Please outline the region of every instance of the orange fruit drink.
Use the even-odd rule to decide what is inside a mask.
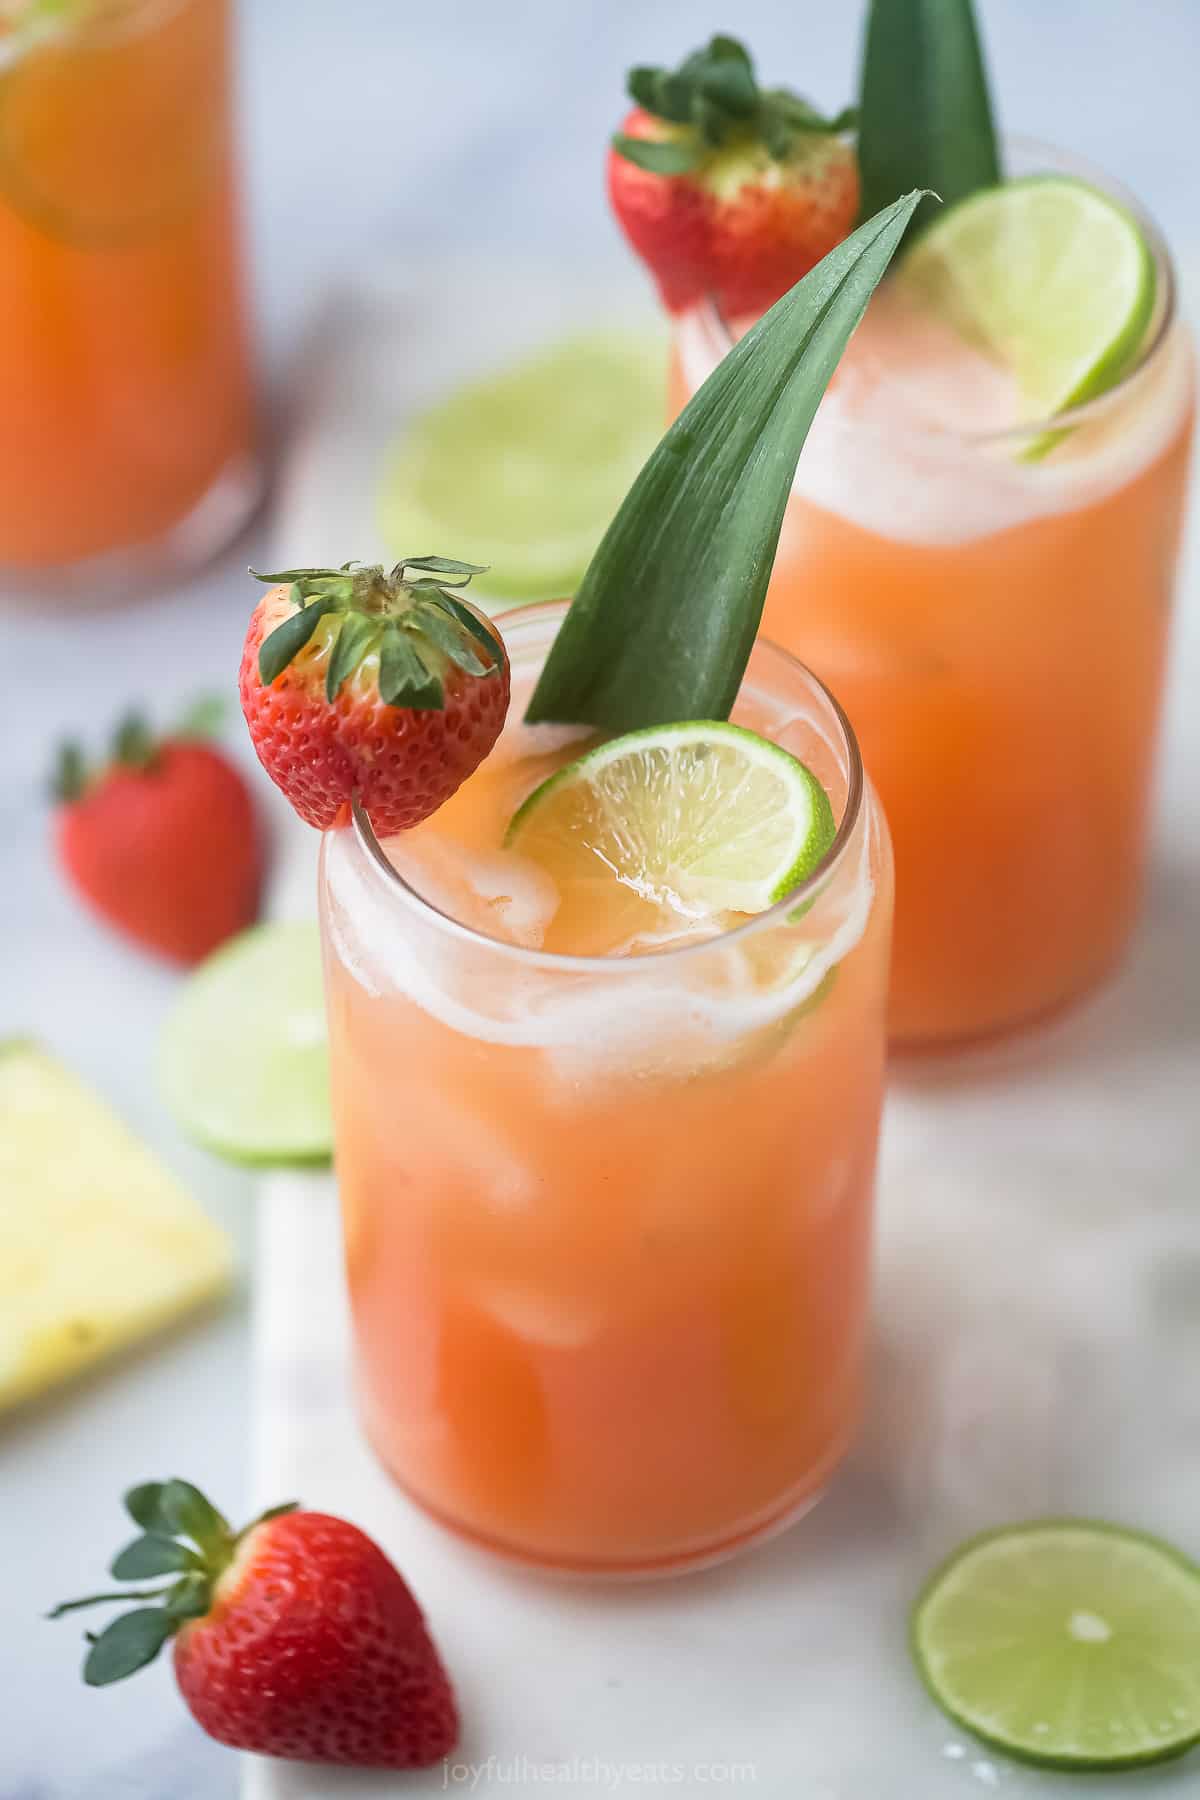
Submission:
[[[1050,1013],[1088,990],[1118,963],[1135,919],[1146,857],[1150,790],[1193,414],[1191,346],[1175,317],[1171,263],[1152,225],[1138,217],[1157,264],[1157,307],[1136,362],[1115,387],[1052,422],[1071,427],[1052,440],[1046,422],[1030,425],[1010,375],[940,320],[919,314],[891,276],[879,289],[825,396],[800,463],[768,595],[763,630],[809,664],[845,704],[886,811],[895,845],[897,889],[890,1025],[895,1040],[916,1045],[988,1036]],[[726,353],[732,335],[710,305],[698,306],[677,322],[672,411],[678,410]]]
[[[589,746],[585,729],[525,725],[526,702],[566,608],[558,602],[503,617],[514,682],[508,726],[491,756],[425,824],[380,845],[363,817],[324,838],[321,887],[337,1154],[362,1412],[372,1444],[404,1489],[440,1520],[473,1540],[536,1564],[593,1572],[655,1571],[712,1559],[788,1521],[816,1499],[853,1434],[862,1388],[873,1180],[881,1095],[892,880],[887,832],[841,709],[804,669],[770,644],[756,644],[732,718],[799,757],[826,791],[838,831],[802,888],[755,917],[664,920],[615,876],[566,894],[545,865],[504,846],[510,819],[535,788]]]
[[[255,492],[250,382],[234,215],[227,0],[76,0],[53,11],[19,7],[0,28],[0,440],[0,564],[24,576],[79,567],[88,573],[106,553],[162,547],[153,567],[194,560],[235,529]]]

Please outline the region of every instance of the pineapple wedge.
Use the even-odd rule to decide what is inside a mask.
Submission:
[[[230,1243],[155,1158],[104,1105],[55,1060],[29,1042],[0,1043],[0,1410],[18,1403],[173,1321],[228,1286],[233,1262]]]

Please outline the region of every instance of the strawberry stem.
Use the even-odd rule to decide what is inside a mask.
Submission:
[[[153,1603],[119,1615],[99,1635],[85,1633],[90,1646],[83,1670],[88,1685],[104,1685],[123,1678],[154,1659],[164,1643],[188,1621],[202,1617],[210,1610],[215,1586],[232,1561],[238,1545],[258,1526],[295,1509],[298,1503],[290,1502],[265,1510],[238,1534],[198,1487],[176,1477],[167,1481],[142,1483],[125,1493],[125,1509],[143,1533],[116,1555],[110,1571],[118,1581],[162,1573],[179,1577],[164,1588],[128,1588],[61,1602],[46,1617],[54,1619],[85,1607],[124,1601],[144,1601]]]
[[[60,1603],[43,1616],[48,1620],[54,1620],[67,1613],[96,1605],[145,1599],[152,1600],[162,1599],[170,1592],[169,1588],[147,1590],[128,1590],[92,1595]]]

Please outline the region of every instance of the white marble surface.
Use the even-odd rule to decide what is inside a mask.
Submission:
[[[1167,733],[1154,880],[1136,950],[1118,981],[1058,1026],[987,1052],[898,1065],[892,1072],[881,1167],[872,1405],[857,1447],[816,1514],[777,1542],[725,1569],[679,1581],[612,1590],[521,1575],[463,1547],[408,1504],[373,1462],[353,1419],[334,1189],[329,1177],[272,1176],[260,1200],[255,1352],[255,1490],[261,1502],[285,1492],[364,1524],[414,1581],[453,1671],[464,1709],[464,1740],[453,1762],[404,1783],[405,1793],[535,1791],[531,1764],[564,1768],[554,1784],[588,1796],[645,1788],[660,1767],[687,1793],[717,1782],[774,1800],[958,1800],[987,1788],[1020,1800],[1052,1800],[1063,1779],[1019,1769],[955,1732],[925,1698],[904,1651],[905,1611],[929,1569],[964,1536],[1000,1521],[1087,1512],[1159,1530],[1200,1556],[1200,1400],[1185,1374],[1200,1352],[1200,1122],[1193,1100],[1200,1087],[1200,712],[1175,707]],[[301,560],[371,536],[362,478],[397,413],[468,360],[483,360],[553,323],[555,305],[538,270],[496,272],[519,325],[495,320],[468,290],[434,304],[396,267],[379,266],[369,291],[343,297],[319,337],[282,499],[279,534]],[[248,1760],[243,1800],[384,1800],[396,1781]],[[1190,557],[1173,678],[1180,697],[1200,682],[1200,568]],[[1198,1789],[1196,1760],[1104,1784],[1113,1800],[1174,1800]],[[311,907],[311,838],[289,836],[282,910]]]
[[[675,56],[733,16],[770,71],[797,75],[815,98],[835,102],[848,89],[858,10],[746,0],[724,15],[680,1],[594,0],[564,8],[550,0],[457,0],[432,10],[360,0],[242,0],[242,111],[257,296],[277,434],[288,429],[289,371],[314,301],[349,262],[402,251],[435,275],[442,258],[467,256],[483,293],[499,256],[518,248],[630,286],[630,269],[605,211],[597,167],[624,67],[634,59]],[[244,1292],[223,1315],[0,1428],[0,1800],[232,1800],[237,1763],[189,1726],[164,1666],[101,1696],[78,1685],[73,1627],[38,1622],[48,1601],[91,1586],[123,1530],[116,1497],[130,1479],[172,1468],[195,1475],[235,1510],[248,1499],[248,1328]],[[166,713],[182,696],[229,681],[249,604],[241,568],[266,548],[262,527],[202,579],[135,609],[81,621],[31,610],[0,618],[9,676],[0,723],[6,777],[0,787],[0,1032],[34,1030],[98,1085],[233,1230],[250,1266],[252,1184],[184,1145],[160,1111],[152,1086],[156,1035],[175,982],[83,920],[60,886],[48,855],[40,785],[55,741],[70,728],[98,736],[121,705],[156,692]],[[1024,1088],[1039,1116],[1036,1138],[1025,1114],[1005,1114],[1022,1149],[1018,1186],[1053,1201],[1081,1149],[1103,1177],[1113,1230],[1091,1252],[1108,1258],[1129,1196],[1140,1294],[1164,1294],[1162,1370],[1180,1436],[1194,1446],[1200,1433],[1180,1371],[1196,1361],[1196,1258],[1158,1267],[1139,1212],[1171,1212],[1173,1185],[1198,1161],[1193,1108],[1184,1088],[1200,1025],[1194,922],[1200,882],[1196,788],[1178,752],[1166,772],[1166,801],[1146,930],[1128,974],[1050,1050],[1035,1050]],[[1199,254],[1190,135],[1200,23],[1191,0],[1055,0],[982,0],[1006,124],[1069,144],[1123,175],[1159,215],[1172,241]],[[908,1140],[906,1194],[952,1214],[959,1189],[985,1197],[995,1172],[944,1158],[936,1125]],[[846,1504],[778,1557],[856,1559],[861,1550],[842,1535],[880,1484],[860,1468],[847,1476]],[[1195,1489],[1088,1493],[1096,1504],[1126,1506],[1194,1538]],[[932,1119],[948,1108],[970,1132],[1002,1103],[986,1079],[927,1076],[939,1084]],[[1113,1404],[1153,1428],[1137,1362],[1116,1357]],[[797,1800],[843,1800],[836,1769],[813,1764]],[[1089,1123],[1069,1137],[1054,1096],[1066,1093],[1087,1104]],[[1121,1461],[1130,1480],[1161,1445],[1143,1435]],[[1181,636],[1191,644],[1194,696],[1200,616],[1195,589]],[[1171,703],[1176,732],[1185,724],[1188,697],[1179,663]],[[866,1714],[864,1730],[881,1735],[895,1719],[889,1707]],[[1137,1122],[1112,1138],[1104,1125],[1113,1116]],[[870,1800],[912,1793],[876,1784]]]

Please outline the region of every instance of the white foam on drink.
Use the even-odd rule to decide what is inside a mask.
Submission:
[[[480,940],[428,912],[421,899],[404,892],[367,856],[350,830],[328,834],[323,856],[329,902],[328,926],[334,951],[353,978],[372,996],[402,995],[453,1032],[492,1044],[549,1053],[553,1074],[569,1083],[596,1072],[640,1074],[676,1063],[690,1069],[727,1055],[740,1039],[779,1021],[805,1004],[863,935],[873,902],[872,823],[848,849],[849,862],[796,931],[813,928],[819,908],[821,942],[802,954],[781,955],[781,980],[764,983],[762,956],[754,957],[740,934],[710,940],[694,953],[605,960],[603,968],[581,967],[568,957],[531,960],[514,947]],[[766,931],[786,930],[775,921]]]
[[[1095,503],[1132,480],[1162,454],[1180,428],[1193,395],[1192,349],[1184,331],[1176,325],[1147,366],[1089,414],[1045,459],[1022,461],[1029,438],[985,440],[984,434],[1016,428],[1025,423],[1014,383],[954,333],[925,321],[916,329],[886,287],[880,290],[853,338],[814,419],[797,470],[792,494],[860,527],[899,542],[957,544]],[[677,341],[687,387],[692,393],[715,368],[724,348],[714,321],[701,308],[682,318]]]

